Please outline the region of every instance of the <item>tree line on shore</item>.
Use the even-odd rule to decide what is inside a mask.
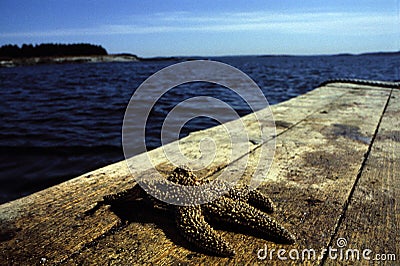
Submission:
[[[64,56],[78,56],[101,55],[108,55],[106,49],[99,45],[95,45],[86,43],[66,44],[59,44],[48,43],[44,44],[35,45],[29,44],[24,44],[20,47],[17,45],[8,44],[0,47],[0,57],[5,58],[18,58],[41,57]]]

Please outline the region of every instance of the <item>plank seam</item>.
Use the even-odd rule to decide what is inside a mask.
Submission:
[[[234,163],[238,161],[245,156],[254,152],[258,149],[263,145],[275,138],[284,134],[301,123],[307,120],[312,116],[324,109],[326,107],[322,107],[316,109],[316,110],[288,127],[269,139],[263,142],[252,149],[238,158],[228,164],[229,165]],[[78,254],[83,250],[88,247],[89,247],[98,241],[98,240],[119,230],[126,226],[122,226],[117,224],[112,227],[108,230],[102,234],[89,241],[77,250],[69,255],[65,258],[61,260],[58,264],[64,263]],[[213,171],[208,173],[206,177],[209,177],[227,167],[227,165],[222,167],[218,167]],[[338,100],[346,95],[346,91],[331,101],[330,103]],[[174,248],[169,251],[171,252]]]
[[[355,190],[358,184],[364,169],[373,146],[375,140],[379,130],[381,122],[385,113],[392,95],[393,89],[391,89],[389,93],[388,97],[381,115],[378,122],[370,143],[368,147],[367,151],[364,155],[364,158],[359,169],[355,180],[348,197],[345,202],[341,213],[335,227],[334,233],[331,236],[331,238],[326,248],[333,246],[334,239],[336,238],[340,227],[345,217],[352,198]],[[321,261],[320,266],[324,265],[327,259],[328,254],[326,251]]]

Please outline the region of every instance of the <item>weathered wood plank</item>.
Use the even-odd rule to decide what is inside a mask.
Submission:
[[[224,259],[202,255],[195,256],[190,251],[175,247],[163,256],[163,262],[167,264],[182,261],[195,264],[204,263],[226,263],[233,264],[256,263],[271,263],[271,260],[261,261],[257,259],[257,252],[267,244],[269,250],[283,248],[313,248],[320,251],[327,246],[356,177],[379,119],[388,96],[388,91],[370,91],[358,90],[348,92],[319,112],[313,114],[295,127],[281,135],[277,139],[277,150],[275,159],[265,184],[262,188],[267,194],[271,195],[277,204],[279,209],[275,216],[281,221],[285,221],[285,225],[297,234],[299,239],[297,244],[292,246],[279,245],[246,235],[233,233],[223,234],[235,247],[238,253],[234,259]],[[275,253],[272,262],[279,263]],[[181,254],[178,261],[174,254]],[[353,118],[356,112],[360,117]],[[355,99],[354,95],[360,96]]]
[[[109,262],[126,263],[170,263],[175,262],[204,263],[220,262],[225,263],[257,261],[256,252],[267,243],[271,248],[276,246],[272,243],[246,235],[223,232],[227,239],[234,244],[239,254],[232,260],[211,257],[195,252],[179,235],[174,226],[172,217],[146,209],[142,206],[127,206],[125,210],[110,210],[107,206],[102,207],[92,215],[83,215],[104,195],[114,193],[134,184],[124,161],[95,171],[64,183],[29,196],[0,206],[1,232],[1,248],[0,261],[7,263],[29,263],[34,264],[44,261],[51,263],[63,261],[71,263]],[[345,83],[333,88],[324,87],[273,107],[274,117],[277,121],[277,153],[266,184],[262,189],[270,194],[280,207],[276,216],[298,234],[299,240],[296,246],[325,247],[346,197],[357,172],[382,110],[389,90],[365,89],[347,88]],[[208,130],[193,134],[182,141],[182,148],[196,156],[197,151],[193,151],[193,143],[207,134],[215,135],[219,128],[213,128]],[[164,171],[171,170],[165,162],[160,148],[150,152]],[[136,167],[138,175],[144,175],[153,170],[140,168],[140,164],[143,154],[130,160]],[[215,166],[222,167],[230,162],[222,157]],[[252,125],[252,114],[243,119],[248,126]],[[120,217],[130,222],[127,226],[119,226]],[[258,150],[250,154],[255,158]],[[259,145],[254,145],[251,149],[256,149]]]
[[[399,264],[400,258],[400,140],[400,91],[393,91],[385,113],[381,122],[380,127],[368,158],[359,179],[342,222],[333,242],[335,249],[337,238],[346,238],[347,244],[343,249],[356,249],[360,252],[359,255],[347,256],[353,265],[364,265],[368,263],[374,264],[375,263],[391,265]],[[362,252],[367,249],[372,250],[366,253],[367,259],[364,258]],[[349,263],[344,260],[344,264]],[[374,257],[378,255],[382,257]]]
[[[84,212],[92,208],[103,196],[117,192],[135,184],[134,179],[129,171],[125,162],[120,162],[97,170],[66,182],[26,197],[0,206],[0,218],[2,222],[1,234],[2,244],[1,261],[13,262],[38,263],[41,259],[51,262],[62,261],[72,254],[117,225],[119,219],[114,213],[104,210],[96,213],[90,217],[83,217]],[[324,93],[325,98],[318,100],[320,94],[317,90],[309,93],[309,102],[305,96],[299,97],[299,101],[290,100],[283,105],[275,107],[275,112],[282,120],[295,124],[342,94],[331,91]],[[217,135],[218,127],[194,134],[182,140],[182,147],[192,147],[194,143],[208,134],[212,136]],[[147,154],[142,154],[129,160],[136,167],[138,175],[145,175],[147,170],[141,164]],[[157,149],[148,153],[154,160],[160,164],[165,160],[164,155],[161,149]],[[290,113],[288,108],[294,105],[305,110],[294,115]],[[245,117],[246,125],[252,125],[253,113]],[[282,132],[288,128],[278,126],[278,132]],[[187,148],[188,152],[198,153],[198,150]],[[260,118],[264,111],[260,110]],[[219,162],[225,161],[223,157]],[[310,102],[314,103],[307,107]]]
[[[330,106],[325,106],[326,110],[321,111],[303,122],[313,125],[316,128],[312,131],[309,126],[303,126],[300,133],[298,127],[294,128],[282,136],[282,142],[277,142],[284,147],[290,146],[290,155],[298,153],[297,157],[302,159],[299,161],[294,160],[288,165],[283,164],[288,161],[285,153],[286,149],[278,149],[278,151],[283,151],[286,156],[282,158],[277,153],[278,161],[276,168],[271,170],[270,177],[273,181],[264,189],[270,194],[280,196],[279,203],[285,202],[279,206],[284,210],[277,213],[278,217],[282,220],[286,218],[293,223],[296,224],[295,220],[301,224],[304,224],[306,219],[312,225],[302,226],[302,237],[311,242],[303,243],[303,247],[316,242],[312,240],[315,234],[317,228],[319,233],[324,229],[328,229],[323,240],[316,249],[326,246],[329,242],[330,230],[334,229],[335,222],[341,210],[341,207],[347,196],[346,192],[350,190],[364,154],[368,146],[367,144],[350,138],[342,138],[348,143],[342,143],[342,152],[337,149],[337,144],[333,143],[330,147],[323,142],[310,138],[310,132],[321,132],[323,128],[329,127],[331,123],[335,123],[343,122],[344,118],[348,124],[348,119],[352,120],[352,111],[347,104],[348,100],[354,101],[353,93],[348,92],[348,97],[342,96],[340,100],[334,103]],[[256,252],[263,247],[266,241],[249,236],[230,233],[224,233],[225,237],[234,244],[239,254],[233,260],[210,257],[200,254],[193,253],[193,250],[187,249],[187,242],[185,247],[185,242],[177,236],[178,246],[167,237],[159,237],[163,235],[163,230],[169,230],[174,232],[174,225],[171,221],[168,226],[164,226],[169,224],[164,220],[163,227],[159,228],[158,249],[153,252],[149,252],[144,249],[136,253],[137,255],[133,261],[140,263],[148,262],[155,263],[163,263],[167,264],[180,262],[201,263],[218,263],[223,262],[230,263],[257,262]],[[328,166],[332,176],[336,170],[337,164],[340,164],[340,153],[349,153],[347,147],[349,143],[353,146],[358,145],[358,149],[344,158],[346,160],[353,161],[353,164],[349,163],[353,168],[353,172],[348,172],[348,166],[344,165],[341,170],[348,173],[346,177],[340,178],[344,180],[341,184],[336,182],[337,187],[345,185],[348,189],[340,190],[335,194],[343,193],[338,197],[337,202],[329,202],[332,189],[326,189],[320,192],[316,183],[315,179],[319,178],[326,182],[327,177],[321,174]],[[330,205],[338,205],[337,208],[329,208],[335,212],[327,212],[321,218],[321,211],[316,215],[312,217],[304,217],[304,204],[309,209],[315,208],[325,210]],[[309,159],[304,155],[304,148],[310,145],[309,141],[316,142],[320,150],[318,156],[311,155]],[[323,156],[323,165],[318,167],[319,160],[326,147],[328,147],[328,153],[336,149],[338,158],[333,162],[326,162],[325,160],[334,158],[333,154],[327,158]],[[130,243],[134,246],[137,241],[131,238],[115,242],[106,238],[98,244],[100,250],[111,242],[118,246],[121,242]],[[137,228],[137,224],[130,224],[128,227],[123,229],[125,235],[131,232],[145,232],[149,230],[156,230],[152,227],[148,228]],[[364,125],[363,130],[369,131],[369,137],[372,137],[373,132],[379,118],[378,114],[375,119],[371,119],[369,125]],[[380,106],[382,109],[385,102],[385,97],[381,97],[383,92],[379,92],[366,95],[371,97],[376,96],[378,103],[375,102],[372,106]],[[329,129],[325,132],[328,138],[332,138],[342,137],[343,132],[337,132],[338,128],[333,127],[333,132]],[[89,257],[93,257],[92,249],[83,252],[75,258],[72,258],[75,262],[81,258],[85,260]],[[133,256],[127,256],[122,254],[117,258],[124,263],[130,263]],[[292,180],[294,171],[300,168],[303,172],[302,178],[297,174],[298,180]],[[328,201],[327,206],[321,206],[319,197]],[[291,146],[287,142],[295,142],[302,141],[302,145]],[[303,165],[302,160],[306,157],[306,164],[311,163],[307,170]],[[315,176],[313,179],[308,180],[307,172]],[[358,106],[361,106],[365,98],[360,97]],[[270,248],[275,248],[280,247],[268,242]],[[293,185],[288,187],[288,175]],[[369,109],[369,103],[364,104],[364,108]],[[366,96],[365,92],[361,92],[360,96]],[[330,114],[328,119],[321,119],[325,117]],[[147,255],[143,259],[143,251]],[[349,128],[351,127],[354,122],[350,122]],[[321,124],[315,123],[315,121],[321,121]],[[125,256],[130,260],[124,261]],[[319,224],[319,228],[315,226],[315,223]],[[368,112],[363,116],[369,116]],[[117,250],[124,247],[119,246]],[[352,144],[355,140],[357,144]],[[251,155],[256,156],[256,152]],[[358,158],[355,162],[353,158]],[[310,205],[315,204],[315,206],[310,207]],[[330,220],[330,225],[326,220]],[[323,195],[314,195],[319,193]],[[341,116],[337,115],[341,112]],[[302,123],[297,126],[302,126]],[[101,260],[98,262],[105,262]]]

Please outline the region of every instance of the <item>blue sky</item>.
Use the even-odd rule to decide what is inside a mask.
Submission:
[[[285,54],[325,54],[349,52],[355,53],[377,51],[395,51],[400,49],[400,29],[399,0],[362,0],[358,1],[332,0],[319,1],[277,0],[257,0],[237,1],[205,0],[201,1],[187,0],[112,0],[108,1],[102,0],[87,1],[81,0],[38,0],[34,1],[0,0],[0,44],[45,43],[49,42],[64,43],[86,42],[103,45],[110,53],[129,52],[140,56],[209,55]]]

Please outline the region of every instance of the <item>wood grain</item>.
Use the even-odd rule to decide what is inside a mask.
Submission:
[[[338,245],[335,242],[339,238],[345,238],[348,244],[343,249],[349,248],[358,250],[360,255],[348,256],[350,262],[355,265],[364,265],[367,263],[385,265],[395,265],[400,259],[400,155],[400,91],[393,91],[385,113],[382,119],[378,132],[359,180],[355,187],[354,193],[349,201],[349,205],[343,220],[335,237],[334,247]],[[371,250],[371,253],[367,252],[367,258],[363,258],[362,251],[367,249]],[[343,260],[343,264],[348,263]]]
[[[129,171],[125,162],[120,162],[86,174],[56,186],[0,206],[0,264],[51,264],[58,263],[91,265],[96,264],[177,264],[181,263],[198,264],[217,264],[282,263],[276,257],[272,260],[257,260],[257,251],[262,248],[313,248],[317,250],[327,247],[332,240],[352,190],[389,96],[391,89],[340,83],[334,83],[316,89],[306,94],[272,107],[273,114],[277,125],[276,152],[271,168],[258,173],[265,180],[260,189],[271,196],[278,206],[278,211],[272,215],[297,235],[298,241],[294,246],[277,245],[265,239],[261,239],[244,231],[231,232],[230,228],[219,228],[226,239],[233,244],[238,254],[232,259],[211,256],[201,253],[184,240],[175,229],[174,219],[170,214],[135,203],[120,207],[103,206],[93,213],[87,214],[103,196],[120,191],[135,184],[134,178],[154,174],[155,168],[145,168],[142,163],[146,156],[151,156],[158,169],[167,175],[172,169],[161,148],[129,159],[128,163],[134,166],[133,174]],[[201,155],[196,143],[205,136],[217,137],[219,155],[203,175],[217,175],[229,164],[240,168],[243,159],[226,157],[230,146],[225,144],[226,138],[221,136],[222,128],[217,127],[194,133],[180,141],[181,148],[187,156],[197,157]],[[251,177],[258,163],[260,150],[276,137],[270,135],[268,139],[256,139],[259,135],[254,128],[255,119],[259,119],[266,128],[271,126],[269,119],[262,120],[269,112],[263,110],[242,119],[254,141],[250,147],[250,157],[244,178]],[[399,227],[398,203],[387,204],[399,190],[389,190],[385,201],[389,209],[383,211],[396,227],[381,228],[389,239],[392,230]],[[380,158],[388,152],[393,155],[398,147],[393,144],[393,139],[389,133],[376,138],[376,143],[383,142],[375,148],[385,153],[374,152],[374,146],[371,153],[388,165],[388,161]],[[391,120],[386,121],[384,116],[382,120],[382,130],[393,131]],[[390,104],[385,115],[399,111],[399,104]],[[393,163],[385,173],[395,173],[398,180],[398,164]],[[387,180],[383,181],[387,190],[396,177],[387,174]],[[350,231],[353,225],[345,219],[341,226]],[[320,260],[305,260],[304,264],[319,264]],[[357,212],[357,207],[350,204],[348,210]],[[354,243],[365,236],[352,237]],[[388,214],[392,211],[397,211],[397,216]],[[397,253],[400,247],[395,245]]]

